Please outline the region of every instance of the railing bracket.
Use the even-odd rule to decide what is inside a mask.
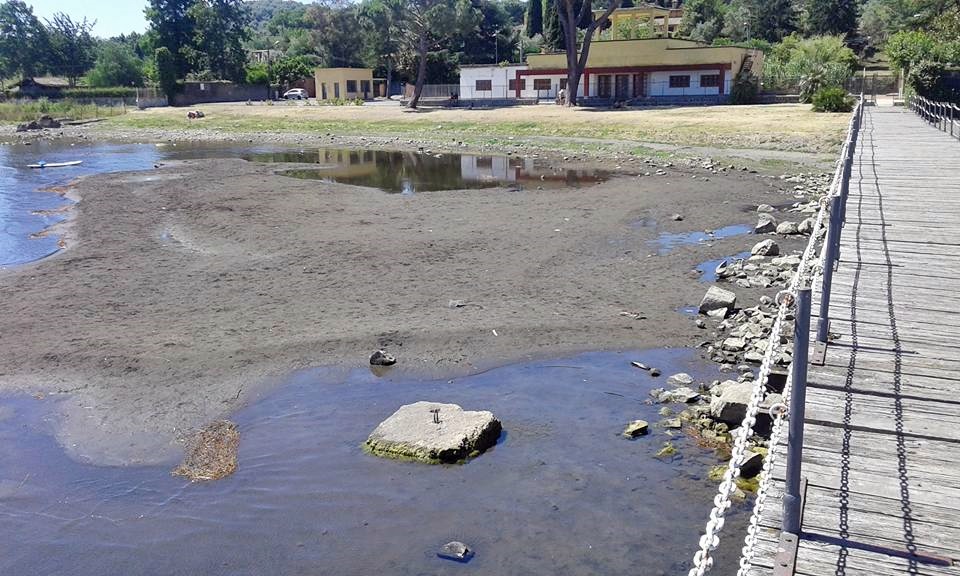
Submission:
[[[825,357],[827,349],[827,343],[817,341],[812,352],[811,351],[810,360],[811,364],[819,366],[823,366],[825,363]]]

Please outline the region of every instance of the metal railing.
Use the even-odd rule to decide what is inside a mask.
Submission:
[[[725,514],[730,507],[740,469],[745,460],[746,445],[759,415],[761,405],[767,393],[767,382],[786,319],[791,312],[794,317],[793,361],[783,392],[784,401],[769,408],[772,422],[768,453],[764,460],[753,510],[747,530],[737,575],[744,576],[750,571],[760,530],[760,521],[772,479],[777,449],[785,421],[789,422],[784,510],[780,546],[773,574],[792,574],[793,566],[783,554],[794,557],[798,546],[802,511],[802,477],[801,472],[806,384],[810,345],[811,287],[818,274],[822,274],[820,315],[821,323],[818,327],[818,341],[825,347],[828,337],[829,298],[832,280],[832,271],[839,258],[839,238],[845,215],[844,208],[849,192],[849,182],[863,113],[864,97],[862,92],[848,124],[847,133],[829,190],[820,199],[820,207],[807,245],[788,288],[777,295],[777,313],[743,421],[736,430],[730,458],[697,550],[689,576],[704,576],[713,566],[712,552],[718,547]],[[815,255],[822,238],[819,256]]]
[[[931,100],[918,95],[911,95],[906,100],[907,106],[930,124],[947,133],[952,137],[960,139],[960,107],[956,104]]]

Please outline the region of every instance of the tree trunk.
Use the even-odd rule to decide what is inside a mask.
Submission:
[[[560,21],[564,32],[567,61],[567,84],[565,106],[572,107],[576,105],[578,99],[579,81],[586,67],[589,51],[594,33],[608,18],[613,11],[620,6],[623,0],[608,0],[607,7],[603,15],[585,28],[584,40],[579,54],[577,50],[577,26],[584,18],[591,5],[588,0],[583,1],[579,14],[575,8],[574,0],[555,0]]]
[[[408,104],[408,108],[416,109],[424,87],[426,72],[426,63],[428,43],[427,40],[428,30],[423,30],[420,35],[418,46],[419,61],[418,66],[418,71],[414,94],[412,99]]]
[[[392,56],[389,56],[386,63],[386,85],[384,93],[385,96],[388,100],[390,96],[390,91],[392,83],[393,67],[393,61]]]

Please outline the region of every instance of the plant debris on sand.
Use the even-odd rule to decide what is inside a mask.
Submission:
[[[240,436],[236,424],[225,419],[211,423],[189,439],[185,456],[181,464],[173,470],[172,474],[186,477],[193,481],[217,480],[233,474],[237,467],[237,455]]]

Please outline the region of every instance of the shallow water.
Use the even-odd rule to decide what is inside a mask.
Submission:
[[[66,184],[77,177],[101,173],[151,169],[158,161],[237,157],[258,162],[292,162],[324,165],[323,169],[285,171],[288,175],[374,187],[389,192],[429,191],[502,186],[545,188],[595,184],[610,177],[608,172],[557,169],[532,160],[512,157],[451,154],[439,155],[376,150],[326,149],[198,144],[194,145],[150,144],[69,143],[61,141],[39,141],[30,146],[18,145],[0,146],[0,267],[21,264],[39,259],[57,251],[59,238],[54,234],[43,235],[45,229],[63,219],[65,214],[55,211],[70,203],[58,195],[40,190]],[[82,160],[82,165],[61,168],[31,169],[26,166],[42,160],[49,163]]]
[[[716,459],[684,438],[652,425],[650,435],[631,441],[618,435],[627,421],[642,418],[656,424],[660,406],[645,404],[650,389],[664,383],[629,365],[635,359],[671,372],[686,371],[700,379],[714,378],[717,370],[686,349],[619,353],[598,353],[513,365],[454,380],[420,380],[399,376],[378,378],[366,370],[308,370],[232,417],[242,431],[237,473],[213,483],[190,484],[169,475],[168,467],[102,468],[71,461],[51,438],[53,400],[3,399],[0,406],[0,574],[136,575],[141,574],[638,574],[685,574],[716,487],[703,476]],[[458,403],[466,409],[490,409],[502,420],[505,432],[496,448],[463,465],[435,466],[386,460],[365,454],[359,447],[369,432],[401,405],[423,399]],[[462,540],[475,549],[476,557],[466,566],[435,557],[436,549],[449,540]],[[658,461],[653,455],[670,439],[682,455],[671,461]],[[733,509],[731,525],[742,524],[744,504]]]
[[[713,282],[717,280],[716,268],[724,261],[731,263],[739,259],[745,259],[750,257],[751,251],[744,251],[728,257],[706,261],[698,265],[695,269],[701,273],[699,280],[702,282]]]
[[[746,235],[752,233],[752,227],[748,225],[730,225],[715,230],[710,233],[702,231],[696,231],[680,233],[661,233],[657,239],[653,241],[657,246],[661,255],[669,252],[674,249],[684,245],[692,245],[735,236]]]
[[[269,155],[270,161],[296,162],[303,161],[334,165],[325,169],[301,169],[282,171],[283,175],[304,179],[312,179],[379,188],[388,192],[410,194],[417,192],[463,189],[477,189],[504,186],[523,188],[554,188],[593,185],[608,179],[611,173],[604,171],[564,169],[555,168],[532,159],[503,156],[482,156],[466,154],[434,154],[380,150],[348,150],[324,149],[308,151],[301,155]],[[269,161],[262,155],[250,158],[259,161]]]

